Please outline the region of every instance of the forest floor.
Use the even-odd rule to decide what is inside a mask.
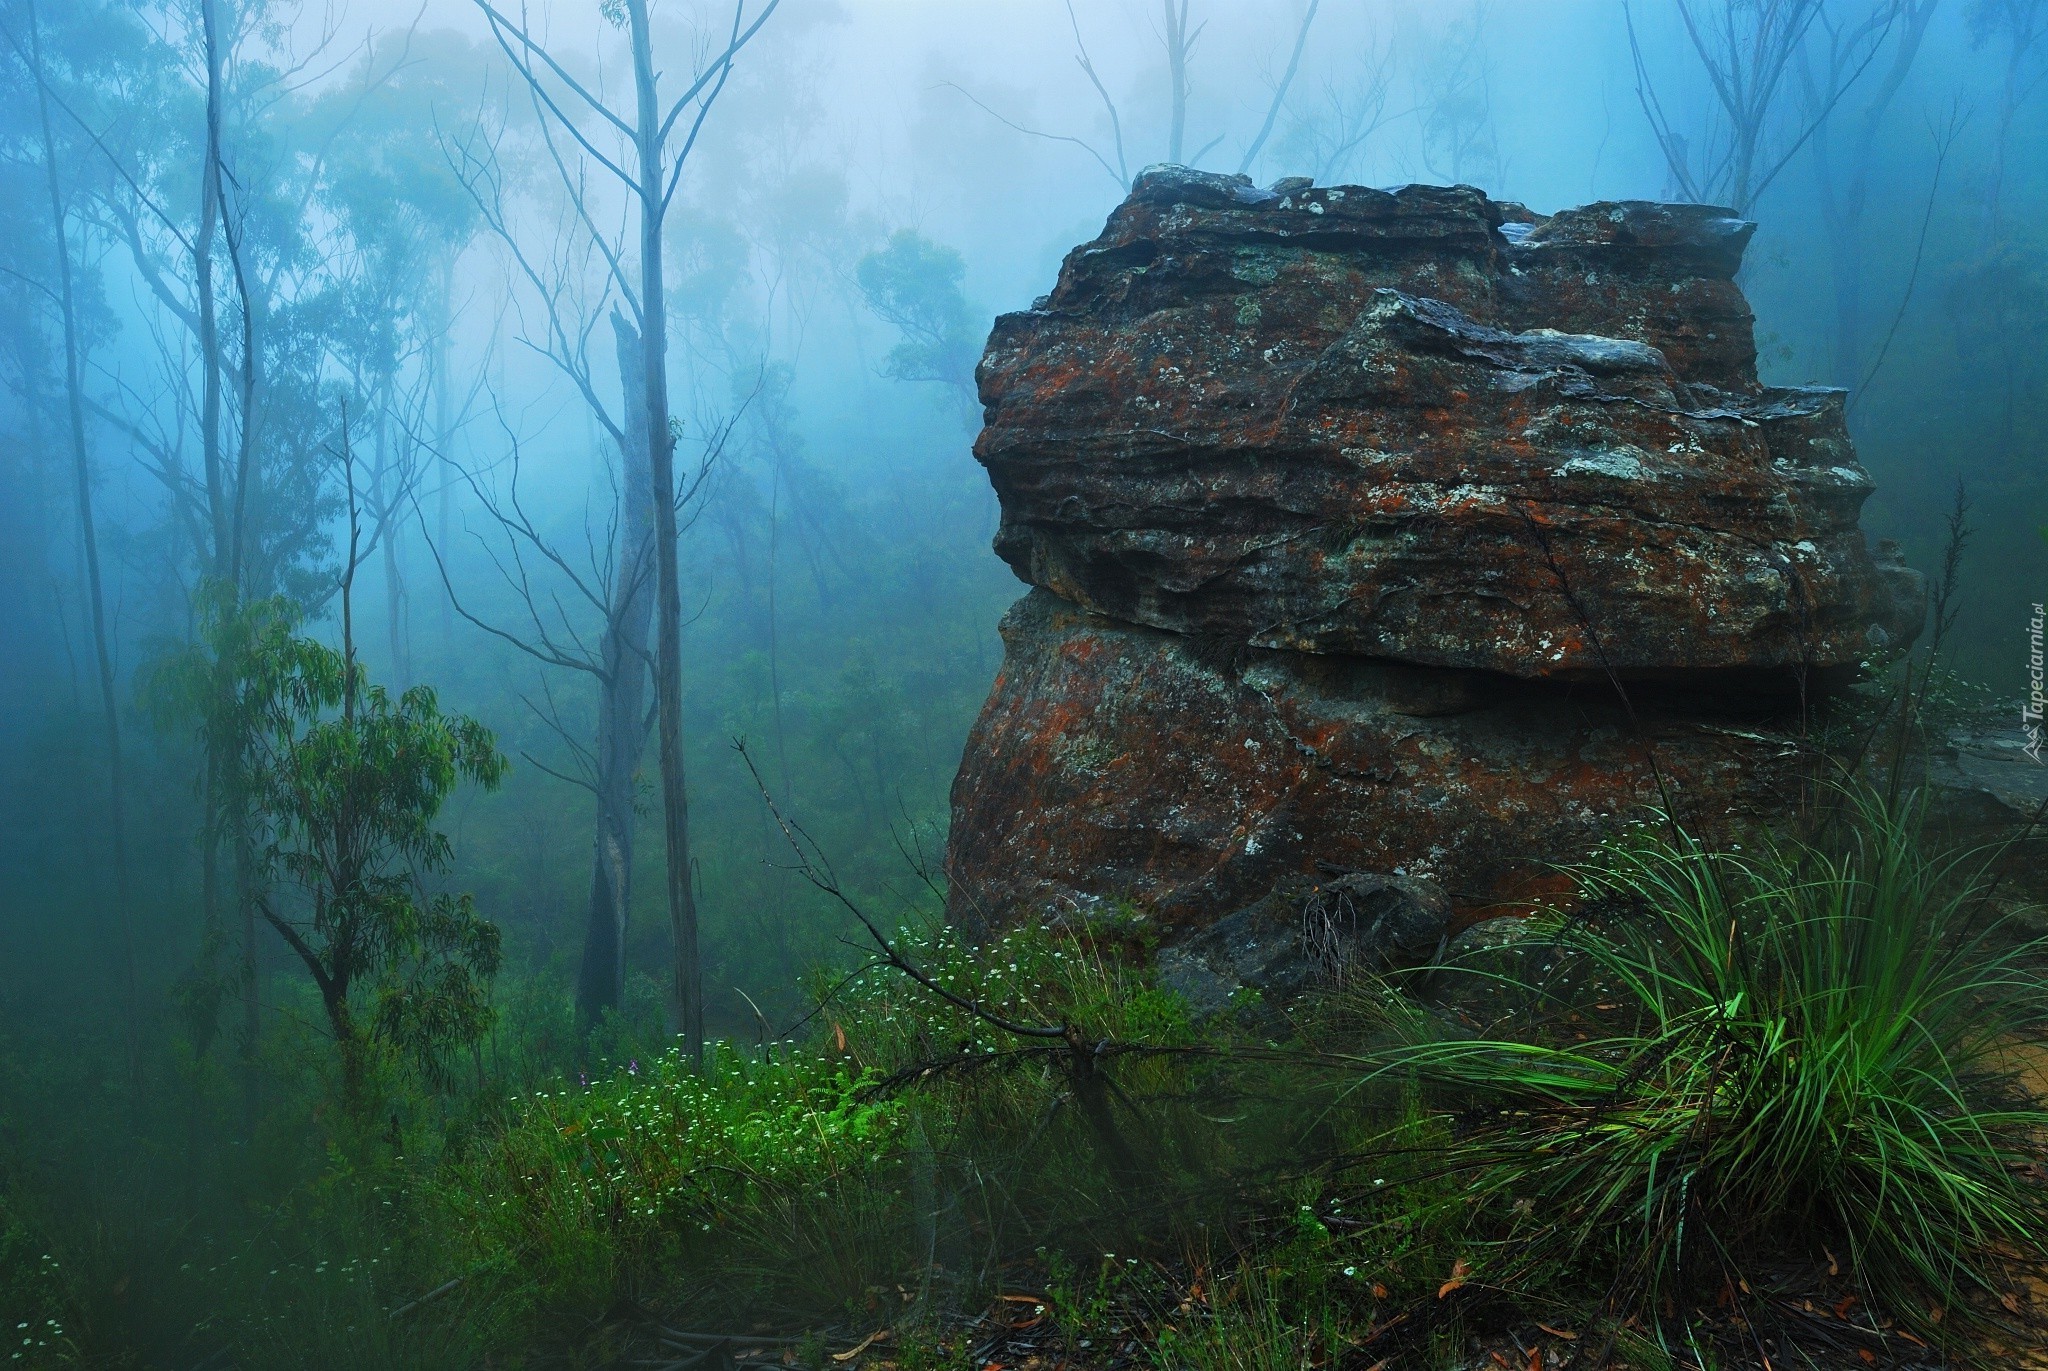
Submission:
[[[1120,1182],[1099,1195],[1092,1250],[1078,1222],[1059,1254],[998,1257],[986,1213],[951,1238],[962,1254],[953,1271],[903,1260],[926,1250],[926,1238],[873,1266],[830,1318],[761,1323],[661,1303],[616,1306],[539,1364],[707,1371],[800,1366],[820,1371],[1565,1371],[1907,1371],[1958,1366],[2048,1369],[2048,1282],[1986,1252],[1951,1292],[1948,1309],[1885,1310],[1838,1238],[1816,1241],[1796,1223],[1761,1251],[1683,1310],[1658,1297],[1603,1291],[1573,1284],[1607,1279],[1596,1263],[1569,1274],[1502,1261],[1518,1229],[1464,1230],[1424,1179],[1409,1177],[1415,1209],[1370,1207],[1380,1181],[1333,1171],[1319,1190],[1289,1188],[1298,1163],[1259,1154],[1238,1158],[1237,1178],[1259,1177],[1206,1258],[1181,1245],[1200,1224],[1148,1222],[1170,1214],[1193,1221],[1196,1191],[1135,1192]],[[1030,1192],[1049,1241],[1052,1211],[1086,1202],[1087,1132],[1048,1143],[1038,1132],[1020,1154],[991,1149],[978,1166],[1049,1166]],[[2038,1033],[1995,1030],[1980,1064],[2008,1082],[2005,1109],[2048,1099],[2048,1047]],[[1276,1098],[1295,1098],[1270,1062],[1189,1115],[1212,1124],[1228,1123],[1263,1086]],[[829,1030],[841,1052],[903,1014],[849,1015]],[[2003,1171],[2025,1193],[2048,1185],[2047,1162],[2024,1160]],[[969,1117],[993,1098],[987,1078],[939,1112]],[[1024,940],[1003,945],[1027,973],[1059,949]],[[1152,1080],[1147,1098],[1163,1102],[1188,1094],[1193,1078],[1175,1075]],[[842,1203],[817,1215],[827,1229],[854,1230],[862,1211]],[[1125,1011],[1140,998],[1130,985],[1101,985],[1101,1003]],[[1075,1120],[1053,1100],[1006,1117]],[[588,1125],[550,1116],[550,1134],[567,1138]],[[630,1089],[619,1097],[621,1116],[644,1112]],[[962,1129],[986,1147],[994,1124]],[[1389,1146],[1387,1132],[1361,1133],[1368,1148]],[[1393,1177],[1397,1150],[1371,1163]],[[972,1249],[992,1264],[970,1274]],[[1990,1288],[1963,1295],[1980,1273]],[[815,1234],[807,1250],[829,1260]]]
[[[1395,1311],[1365,1330],[1303,1355],[1294,1329],[1219,1319],[1215,1286],[1204,1272],[1152,1268],[1150,1278],[1074,1317],[1057,1312],[1067,1293],[1052,1288],[1043,1269],[1021,1265],[980,1311],[918,1316],[916,1291],[877,1292],[877,1314],[866,1334],[847,1327],[793,1334],[764,1325],[741,1333],[676,1329],[645,1310],[623,1306],[590,1332],[574,1361],[659,1371],[728,1371],[799,1366],[824,1371],[1318,1371],[1396,1371],[1411,1367],[1439,1371],[1763,1371],[1927,1371],[1960,1365],[1903,1331],[1874,1324],[1846,1284],[1822,1271],[1804,1272],[1806,1292],[1773,1298],[1777,1327],[1768,1340],[1757,1335],[1728,1299],[1698,1318],[1699,1355],[1628,1350],[1628,1327],[1606,1332],[1572,1318],[1552,1322],[1512,1309],[1494,1292],[1450,1278],[1438,1294]],[[2002,1298],[2011,1325],[2025,1340],[1984,1343],[1977,1365],[2048,1369],[2048,1281],[2028,1280]],[[905,1315],[894,1325],[881,1315],[900,1299]]]

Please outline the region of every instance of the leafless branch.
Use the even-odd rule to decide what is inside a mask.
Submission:
[[[1930,129],[1936,151],[1928,195],[1924,206],[1911,269],[1899,303],[1880,347],[1868,370],[1849,397],[1848,403],[1852,404],[1865,393],[1882,368],[1912,300],[1922,266],[1932,218],[1946,162],[1966,118],[1960,106],[1953,107],[1948,124],[1941,130]]]
[[[1241,175],[1249,171],[1270,136],[1297,73],[1309,34],[1321,0],[1310,0],[1299,28],[1288,64],[1277,86],[1263,122],[1256,136],[1247,148],[1237,170]]]
[[[1128,189],[1128,180],[1117,167],[1113,167],[1098,150],[1084,140],[1074,136],[1047,132],[1022,125],[1001,114],[964,88],[953,82],[943,82],[941,86],[955,90],[982,111],[1012,130],[1031,137],[1074,145],[1086,152],[1120,188]]]
[[[1076,61],[1099,97],[1110,120],[1117,163],[1114,174],[1120,185],[1127,187],[1130,181],[1119,112],[1098,74],[1085,44],[1071,0],[1067,0],[1066,7],[1076,44]]]
[[[735,739],[733,745],[760,793],[763,802],[796,859],[796,870],[815,888],[853,915],[866,931],[884,961],[936,997],[978,1019],[1015,1036],[1042,1039],[1069,1039],[1067,1027],[1018,1023],[994,1012],[978,999],[963,996],[944,985],[904,956],[858,903],[846,894],[820,852],[782,813],[755,764],[744,740]]]

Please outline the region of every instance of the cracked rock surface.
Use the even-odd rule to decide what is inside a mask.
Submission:
[[[1446,671],[1363,657],[1253,650],[1225,660],[1185,635],[1119,622],[1038,590],[1024,597],[1004,619],[1005,660],[955,783],[948,861],[954,917],[973,926],[1001,926],[1022,917],[1075,917],[1113,901],[1131,899],[1175,935],[1197,932],[1300,877],[1313,887],[1326,867],[1431,878],[1447,893],[1459,922],[1522,910],[1565,889],[1551,862],[1581,858],[1602,835],[1662,802],[1643,742],[1654,748],[1664,789],[1693,825],[1716,831],[1777,813],[1794,754],[1791,736],[1750,710],[1653,685],[1635,693],[1640,734],[1606,685],[1527,681],[1485,673]]]
[[[1006,660],[956,779],[948,860],[954,917],[985,925],[1128,897],[1176,928],[1203,928],[1326,866],[1428,878],[1448,892],[1459,924],[1525,899],[1606,833],[1668,797],[1705,833],[1774,810],[1792,700],[1845,678],[1875,646],[1911,641],[1924,617],[1924,586],[1890,547],[1868,548],[1857,520],[1872,485],[1849,444],[1840,391],[1764,387],[1757,379],[1752,317],[1734,278],[1754,226],[1714,207],[1624,201],[1540,216],[1467,187],[1325,188],[1152,168],[1033,309],[998,319],[978,374],[987,421],[975,446],[1002,503],[996,549],[1034,590],[1005,620]],[[1628,688],[1640,721],[1631,726],[1615,684]]]

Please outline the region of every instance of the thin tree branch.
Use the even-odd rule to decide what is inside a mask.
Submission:
[[[960,996],[907,959],[879,929],[867,913],[844,892],[831,872],[807,850],[799,834],[781,812],[742,739],[735,739],[733,745],[756,785],[769,812],[797,859],[797,871],[812,885],[855,916],[872,939],[886,962],[923,988],[952,1006],[1017,1037],[1070,1040],[1069,1030],[1065,1027],[1020,1024],[995,1013],[978,1000]]]
[[[1128,189],[1128,180],[1090,144],[1075,136],[1050,133],[1024,126],[999,113],[961,86],[951,81],[940,83],[940,87],[954,89],[978,108],[1007,127],[1026,136],[1071,144],[1084,150],[1120,188]]]
[[[1928,194],[1917,238],[1912,267],[1898,305],[1882,343],[1869,369],[1848,398],[1845,407],[1852,405],[1864,394],[1883,366],[1913,297],[1922,265],[1945,163],[1966,118],[1958,107],[1953,109],[1947,129],[1938,133],[1930,129],[1936,144],[1936,156]]]
[[[1319,8],[1320,0],[1310,0],[1297,34],[1289,62],[1278,85],[1258,133],[1246,150],[1238,168],[1239,175],[1247,173],[1270,136],[1299,66],[1310,30]]]

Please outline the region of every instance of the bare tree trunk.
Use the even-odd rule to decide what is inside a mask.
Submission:
[[[196,298],[202,371],[201,436],[212,538],[211,569],[213,576],[229,583],[232,613],[240,608],[238,512],[247,475],[231,493],[224,463],[222,436],[222,356],[213,267],[214,238],[222,229],[222,147],[223,59],[221,50],[219,0],[199,0],[206,71],[205,139],[199,231],[193,242]],[[235,819],[228,837],[234,846],[242,938],[240,975],[244,1015],[243,1065],[244,1127],[252,1136],[258,1105],[256,1066],[260,1020],[256,918],[248,874],[253,865],[246,822],[240,811],[240,779],[234,759],[217,755],[209,760],[213,802],[231,806]],[[245,412],[241,465],[247,467],[250,415]],[[252,332],[245,299],[245,341]],[[223,745],[214,737],[209,749]]]
[[[735,56],[759,32],[781,0],[766,0],[750,24],[745,23],[746,0],[736,0],[731,33],[726,49],[703,67],[663,119],[654,64],[648,0],[624,0],[632,49],[635,113],[629,122],[584,88],[522,28],[485,0],[476,0],[504,52],[543,107],[620,180],[639,205],[639,280],[626,278],[619,253],[603,252],[614,282],[640,312],[644,429],[647,442],[656,590],[655,677],[663,803],[667,902],[672,935],[675,1021],[694,1059],[701,1063],[704,1045],[704,1007],[682,738],[677,486],[666,371],[667,329],[661,236],[667,208],[695,140],[732,69]],[[614,128],[630,136],[633,171],[597,154],[573,122],[542,90],[546,80],[536,61]],[[568,194],[581,205],[582,184],[558,162]],[[557,355],[557,362],[577,376],[588,400],[591,396],[588,379],[572,360]],[[671,167],[667,155],[672,131],[678,143]],[[623,445],[631,420],[617,431]],[[682,120],[694,102],[695,119]]]
[[[1844,83],[1855,57],[1855,41],[1879,25],[1885,31],[1902,24],[1885,78],[1863,110],[1850,138],[1850,161],[1845,174],[1837,167],[1832,118],[1821,117],[1813,127],[1812,144],[1823,225],[1829,238],[1835,319],[1832,358],[1835,385],[1854,390],[1861,380],[1866,249],[1862,227],[1877,144],[1887,112],[1910,73],[1939,0],[1894,0],[1878,7],[1859,29],[1850,29],[1848,45],[1832,28],[1825,87],[1817,84],[1801,58],[1808,108],[1822,111]]]
[[[1678,128],[1657,101],[1627,0],[1623,8],[1638,85],[1638,98],[1656,136],[1678,193],[1695,202],[1724,204],[1743,216],[1807,140],[1812,128],[1788,141],[1782,152],[1765,149],[1787,71],[1823,9],[1821,0],[1763,0],[1738,8],[1702,6],[1695,0],[1671,0],[1715,96],[1726,130],[1714,130],[1711,117],[1706,127],[1689,133]],[[1715,146],[1725,138],[1726,152],[1694,168],[1691,149],[1696,142]],[[1860,65],[1829,97],[1829,109],[1862,69]]]
[[[1833,384],[1852,390],[1858,383],[1862,348],[1862,296],[1866,254],[1859,224],[1867,196],[1870,145],[1863,143],[1857,150],[1864,154],[1851,169],[1845,184],[1838,184],[1828,121],[1821,121],[1813,136],[1813,151],[1822,221],[1830,246],[1830,263],[1835,315],[1832,354]]]
[[[647,0],[628,0],[634,61],[641,242],[640,255],[646,426],[650,452],[657,574],[657,652],[655,668],[664,813],[667,893],[672,935],[677,1024],[690,1054],[701,1063],[704,1044],[702,975],[692,871],[682,736],[678,543],[674,457],[665,368],[666,336],[662,235],[666,207],[661,118],[651,46],[651,31]]]
[[[68,236],[68,220],[60,179],[40,42],[39,18],[34,0],[29,0],[28,18],[56,262],[65,363],[66,395],[80,534],[108,757],[109,823],[125,989],[127,1065],[132,1103],[139,1088],[139,1013],[131,893],[125,837],[125,791],[122,740],[114,674],[105,615],[102,576],[92,498],[92,481],[83,412],[81,355]]]
[[[1188,0],[1162,0],[1165,29],[1164,37],[1169,69],[1171,114],[1168,161],[1178,164],[1183,158],[1187,104],[1187,61],[1190,46],[1187,29]]]
[[[202,830],[200,834],[202,935],[200,961],[209,996],[221,977],[221,949],[226,939],[220,887],[220,835],[216,821],[222,802],[222,782],[211,742],[202,765],[201,800]],[[217,1004],[203,1028],[202,1056],[218,1026]]]
[[[452,547],[452,524],[456,474],[452,456],[453,422],[449,390],[450,377],[449,354],[455,255],[451,251],[442,262],[438,325],[430,355],[435,399],[436,467],[440,483],[437,495],[437,536],[441,547]],[[454,634],[454,612],[452,599],[445,595],[440,598],[441,647],[444,653],[452,650]]]
[[[793,789],[787,755],[779,666],[779,608],[778,597],[780,504],[784,465],[778,443],[771,468],[771,497],[768,510],[768,536],[766,582],[766,624],[771,712],[783,803],[794,806]]]
[[[1998,243],[2002,228],[2004,184],[2006,180],[2011,133],[2017,112],[2035,83],[2028,80],[2026,69],[2033,50],[2048,31],[2048,18],[2041,0],[2020,0],[2006,7],[2003,19],[2008,44],[2007,58],[1993,139],[1992,162],[1987,178],[1982,229],[1982,246],[1987,252]]]
[[[1249,173],[1270,136],[1277,118],[1283,107],[1289,90],[1297,73],[1309,33],[1318,12],[1320,0],[1309,0],[1291,52],[1289,63],[1276,87],[1266,115],[1258,132],[1246,149],[1237,170],[1240,175]],[[975,404],[969,403],[970,418]]]
[[[255,853],[244,810],[238,800],[236,813],[238,818],[235,835],[236,895],[241,910],[243,947],[242,986],[244,1079],[243,1084],[244,1138],[253,1144],[260,1108],[260,1093],[257,1069],[261,1035],[261,1011],[258,948],[258,904],[255,887],[257,878]]]
[[[213,538],[211,574],[224,576],[228,559],[230,518],[223,463],[221,435],[222,370],[219,327],[213,277],[213,247],[221,217],[220,182],[221,145],[220,141],[222,66],[218,34],[218,0],[200,0],[207,82],[205,102],[205,149],[201,183],[201,211],[199,227],[193,242],[196,299],[202,371],[201,440],[209,515]]]
[[[594,785],[597,807],[592,884],[578,993],[578,1020],[586,1030],[622,1001],[634,848],[633,778],[647,739],[648,636],[655,597],[654,498],[647,429],[646,371],[640,336],[616,310],[612,316],[623,392],[626,441],[621,445],[620,532],[610,606],[603,640]]]
[[[376,423],[374,466],[375,496],[386,606],[387,636],[391,672],[400,690],[410,685],[412,678],[407,629],[407,599],[404,586],[401,541],[404,523],[400,507],[407,494],[404,471],[394,457],[390,432],[391,380],[387,377],[383,384],[383,396]]]

